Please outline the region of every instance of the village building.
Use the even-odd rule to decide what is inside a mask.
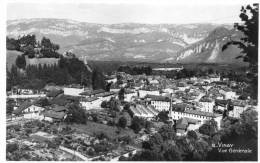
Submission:
[[[227,100],[221,100],[217,99],[216,98],[214,107],[215,109],[213,110],[221,110],[222,111],[227,110],[228,105],[229,101]]]
[[[71,86],[67,86],[63,88],[64,92],[64,95],[76,96],[80,96],[80,93],[83,93],[85,89],[83,89],[85,88],[79,85],[69,85]]]
[[[193,106],[181,103],[182,104],[174,104],[169,112],[169,118],[170,116],[171,120],[175,120],[175,121],[185,117],[193,119],[198,120],[199,123],[202,124],[205,122],[203,121],[209,120],[213,118],[214,119],[218,122],[218,125],[220,125],[221,115],[212,113],[211,112],[207,112],[196,110],[195,111]]]
[[[190,87],[184,82],[178,82],[176,85],[178,89],[178,90],[183,91],[184,91]]]
[[[81,93],[79,95],[83,97],[92,97],[99,94],[107,92],[106,91],[102,89],[98,89],[96,90],[88,90]]]
[[[208,97],[204,96],[205,97],[202,97],[199,101],[202,106],[200,109],[201,111],[205,112],[209,112],[213,113],[213,109],[215,104],[214,100]]]
[[[140,98],[144,98],[146,95],[155,95],[159,96],[160,95],[160,91],[159,90],[155,90],[141,89],[142,90],[138,90],[138,94]]]
[[[126,89],[128,90],[125,90],[124,99],[124,101],[130,102],[133,101],[134,97],[138,96],[138,92],[130,90]]]
[[[44,116],[43,120],[53,122],[58,122],[64,120],[67,116],[68,109],[66,107],[62,106],[55,105],[55,106],[50,109],[51,110],[46,110],[43,112],[43,116]]]
[[[230,104],[232,109],[228,111],[230,112],[228,113],[230,117],[236,118],[240,118],[240,115],[247,109],[246,106],[246,102],[242,100],[232,100]]]
[[[96,109],[101,109],[101,103],[104,101],[108,101],[113,97],[115,96],[115,92],[106,92],[103,90],[97,90],[95,91],[81,93],[81,95],[84,96],[80,98],[80,103],[82,107],[83,108],[87,110]]]
[[[232,89],[228,87],[225,87],[221,89],[220,88],[219,93],[221,93],[224,97],[224,99],[237,99],[238,97],[236,94],[236,92],[232,91]]]
[[[211,82],[216,82],[220,81],[220,76],[215,74],[213,75],[209,75],[210,82],[213,83]]]
[[[137,104],[135,105],[131,105],[130,108],[131,113],[132,111],[133,116],[139,117],[147,119],[151,119],[157,116],[159,112],[152,106],[150,105],[147,106],[143,105]]]
[[[149,95],[149,94],[145,96],[145,98],[148,102],[151,105],[157,110],[160,112],[161,111],[168,111],[170,107],[170,98],[165,96]]]
[[[108,83],[113,83],[113,84],[117,82],[117,80],[116,76],[110,76],[106,78],[108,79],[104,80]]]
[[[176,126],[176,135],[178,136],[182,136],[186,135],[187,131],[194,130],[198,129],[200,126],[199,121],[195,119],[185,117],[183,118],[182,118],[178,120],[177,119]]]
[[[46,109],[43,107],[39,106],[36,104],[26,101],[27,102],[25,102],[19,106],[16,110],[13,111],[13,114],[16,116],[21,116],[26,119],[35,119],[42,120],[43,118],[44,117],[40,114]]]
[[[95,97],[88,97],[86,98],[82,98],[80,99],[80,103],[83,109],[88,110],[93,109],[97,109],[101,108],[101,104],[102,102],[99,98]]]

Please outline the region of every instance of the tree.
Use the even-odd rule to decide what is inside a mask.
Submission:
[[[168,115],[168,111],[162,111],[158,113],[157,118],[158,120],[162,122],[167,123],[169,119]]]
[[[43,98],[39,99],[37,103],[42,106],[44,107],[45,106],[49,106],[50,104],[50,103],[47,98]]]
[[[132,118],[128,112],[126,111],[121,112],[122,115],[120,116],[122,116],[126,119],[127,123],[126,126],[131,126],[132,122]]]
[[[155,151],[149,150],[146,150],[142,151],[142,152],[135,155],[133,157],[131,160],[134,161],[163,161],[164,159],[164,158],[161,153],[159,153]]]
[[[198,137],[195,131],[192,130],[187,132],[187,136],[188,138],[193,140],[197,140]]]
[[[101,108],[107,108],[107,103],[109,102],[105,101],[102,101],[101,106]]]
[[[118,93],[118,97],[120,101],[123,101],[124,99],[125,89],[123,88],[122,87]]]
[[[174,140],[176,138],[176,134],[173,127],[169,124],[170,125],[164,125],[159,129],[158,133],[160,133],[162,137],[165,141],[168,140]]]
[[[164,155],[164,159],[167,161],[180,161],[182,160],[180,151],[179,150],[177,147],[178,146],[171,146],[165,151]]]
[[[131,137],[132,136],[126,135],[124,136],[123,136],[119,138],[121,140],[119,141],[123,141],[127,144],[129,144],[134,141],[133,140]]]
[[[195,150],[193,152],[193,157],[192,159],[196,161],[196,160],[200,160],[202,161],[206,159],[207,155],[207,154],[209,151],[209,144],[205,141],[196,141],[194,144],[194,148]]]
[[[14,110],[15,102],[15,101],[10,99],[10,100],[7,101],[6,106],[6,114],[8,115],[12,114],[13,110]]]
[[[249,138],[253,139],[251,138],[257,139],[257,133],[258,127],[257,122],[258,120],[257,115],[258,115],[257,111],[256,111],[252,109],[249,109],[245,111],[241,114],[241,120],[240,118],[241,124],[240,122],[240,127],[238,129],[240,130],[238,130],[240,134],[245,135],[245,137]]]
[[[135,133],[140,133],[138,132],[142,130],[141,129],[145,127],[146,123],[147,122],[143,119],[138,117],[134,117],[132,121],[132,124],[130,128],[134,130]]]
[[[32,45],[30,46],[35,47],[36,43],[36,36],[34,35],[25,35],[21,37],[18,39],[18,41],[21,46],[22,47],[26,47]]]
[[[208,74],[213,74],[214,72],[215,71],[211,68],[208,69]]]
[[[108,141],[109,137],[105,132],[101,131],[98,132],[96,132],[95,131],[94,136],[100,140],[107,139]]]
[[[119,112],[120,110],[120,101],[116,99],[113,97],[112,96],[109,102],[110,109],[114,111]]]
[[[210,119],[212,120],[207,121],[199,128],[199,132],[206,135],[211,136],[215,133],[217,132],[217,123],[214,119]]]
[[[16,62],[16,66],[21,69],[25,69],[26,63],[25,56],[23,55],[19,55],[18,57],[17,55]]]
[[[163,138],[160,133],[154,133],[156,134],[152,135],[146,145],[146,147],[144,143],[143,145],[143,148],[146,149],[153,150],[157,152],[162,152],[163,148],[162,150],[163,141],[164,142]]]
[[[68,109],[67,118],[64,120],[67,122],[74,123],[72,122],[77,123],[86,124],[86,120],[87,118],[85,112],[85,110],[81,108],[76,104],[73,104],[69,105]]]
[[[140,132],[142,128],[140,124],[141,123],[137,123],[139,122],[137,121],[134,119],[133,119],[131,127],[135,133],[139,133]]]
[[[127,119],[124,117],[120,117],[118,122],[118,126],[122,128],[125,128],[127,125]]]
[[[6,89],[11,90],[12,87],[16,85],[18,85],[19,81],[20,83],[20,78],[19,73],[17,67],[18,66],[12,65],[10,72],[8,70],[7,75],[7,86],[8,88]]]
[[[224,121],[222,125],[222,130],[221,130],[217,133],[220,134],[220,140],[223,144],[227,144],[227,143],[236,145],[234,146],[237,147],[242,147],[245,149],[249,149],[253,152],[245,154],[235,153],[220,153],[217,148],[213,148],[209,153],[207,157],[208,162],[209,161],[257,161],[258,151],[257,147],[258,139],[258,120],[258,116],[256,111],[251,109],[249,109],[240,114],[241,118],[240,119],[236,119],[226,118],[222,121]]]
[[[19,51],[20,49],[19,41],[13,38],[10,38],[6,37],[6,48],[9,50],[15,50]]]
[[[49,39],[45,37],[43,37],[41,41],[41,45],[43,49],[46,49],[51,50],[53,48],[53,44],[51,43],[50,39]]]
[[[112,84],[112,82],[108,83],[107,83],[105,87],[105,91],[109,92]]]
[[[258,15],[259,4],[253,4],[252,6],[248,5],[246,7],[242,6],[240,15],[239,16],[241,19],[243,23],[242,24],[236,23],[234,24],[234,28],[242,32],[243,33],[243,37],[238,41],[234,40],[232,40],[225,44],[222,48],[222,50],[226,50],[229,45],[233,45],[237,46],[241,49],[243,54],[240,55],[236,58],[242,58],[244,62],[248,62],[249,64],[249,69],[250,73],[249,74],[249,78],[251,78],[252,93],[252,97],[257,99],[257,95],[258,95],[257,91],[258,83],[258,53],[258,21],[259,13]]]
[[[108,89],[108,88],[106,88],[105,80],[104,76],[98,69],[94,69],[92,72],[92,86],[94,90],[97,89],[106,89],[104,88]],[[110,87],[109,89],[110,90]]]
[[[12,153],[17,150],[18,150],[19,146],[18,148],[18,144],[7,144],[6,147],[6,152],[8,152]]]

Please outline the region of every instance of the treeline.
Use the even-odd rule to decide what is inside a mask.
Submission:
[[[76,84],[80,84],[88,87],[93,86],[93,89],[105,89],[105,79],[103,73],[97,69],[95,67],[92,72],[86,67],[84,63],[77,58],[73,57],[65,58],[56,51],[59,49],[59,45],[52,43],[50,39],[43,37],[41,41],[36,41],[35,35],[28,35],[17,38],[19,39],[7,38],[6,37],[7,47],[8,50],[17,50],[23,52],[23,54],[17,57],[15,65],[14,64],[9,72],[7,69],[7,90],[10,90],[13,86],[17,86],[30,89],[39,90],[43,88],[47,83],[54,83],[58,85]],[[60,58],[58,64],[50,65],[45,64],[31,65],[26,65],[26,60],[25,58],[26,54],[30,58]]]
[[[214,73],[218,74],[220,72],[216,71],[212,70],[214,69],[205,69],[207,70],[199,69],[189,69],[185,68],[179,71],[169,71],[164,73],[167,78],[172,78],[176,79],[187,78],[196,76],[197,77],[205,76],[211,74],[216,74]]]
[[[52,42],[51,41],[49,38],[43,37],[40,42],[36,40],[36,36],[34,35],[25,35],[21,37],[18,37],[18,39],[17,39],[6,37],[6,46],[7,50],[16,50],[24,53],[23,54],[23,55],[27,55],[30,58],[38,57],[39,58],[58,58],[61,56],[60,55],[57,51],[60,49],[59,45]]]
[[[136,66],[132,67],[128,66],[120,66],[117,71],[122,72],[124,72],[131,75],[139,75],[143,74],[150,75],[152,74],[152,68],[149,66]]]
[[[45,65],[47,64],[41,65],[42,64],[36,65],[30,65],[26,66],[25,70],[20,70],[17,66],[13,65],[11,68],[11,70],[7,72],[7,90],[10,90],[12,86],[16,86],[17,85],[23,88],[34,89],[38,90],[42,88],[48,83],[54,83],[58,85],[71,84],[81,84],[87,86],[91,86],[92,74],[92,73],[88,71],[87,67],[85,66],[83,62],[76,58],[72,58],[70,59],[61,57],[60,61],[59,61],[58,65]]]

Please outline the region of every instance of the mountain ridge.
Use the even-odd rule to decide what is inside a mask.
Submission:
[[[219,42],[218,46],[222,46],[224,41],[219,40],[234,34],[231,25],[218,25],[211,23],[204,24],[200,23],[180,24],[149,24],[131,23],[109,24],[100,24],[83,22],[65,19],[39,18],[32,18],[34,19],[11,20],[7,20],[7,37],[17,37],[24,34],[35,34],[38,39],[40,39],[44,36],[49,38],[54,42],[60,45],[60,54],[69,50],[74,52],[78,57],[82,56],[86,56],[88,60],[119,60],[123,61],[174,62],[186,62],[192,60],[182,56],[182,55],[187,56],[193,55],[194,56],[204,56],[203,52],[197,47],[197,51],[191,49],[196,46],[202,47],[206,47],[208,41],[210,44],[210,48],[206,48],[208,57],[198,57],[198,59],[191,57],[196,62],[207,62],[208,59],[217,43]],[[218,49],[221,47],[215,47],[215,57],[211,57],[210,62],[218,61],[221,62],[218,58],[224,53]],[[236,60],[229,59],[230,62],[236,62]],[[185,55],[181,52],[186,52]],[[192,53],[188,55],[187,53]]]

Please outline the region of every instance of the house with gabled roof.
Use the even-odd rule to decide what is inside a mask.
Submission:
[[[17,109],[13,111],[13,114],[16,116],[23,116],[23,118],[28,119],[37,119],[41,120],[43,118],[41,114],[45,109],[45,108],[33,102],[26,101],[20,105]]]
[[[42,114],[44,118],[43,119],[47,121],[53,122],[54,121],[60,121],[64,120],[67,116],[68,110],[69,109],[63,106],[55,105],[53,105],[49,110],[45,110]]]
[[[176,126],[176,135],[179,136],[186,135],[187,131],[191,130],[195,130],[199,128],[200,125],[198,120],[190,118],[185,117],[183,118],[182,118],[178,120],[177,119]]]

